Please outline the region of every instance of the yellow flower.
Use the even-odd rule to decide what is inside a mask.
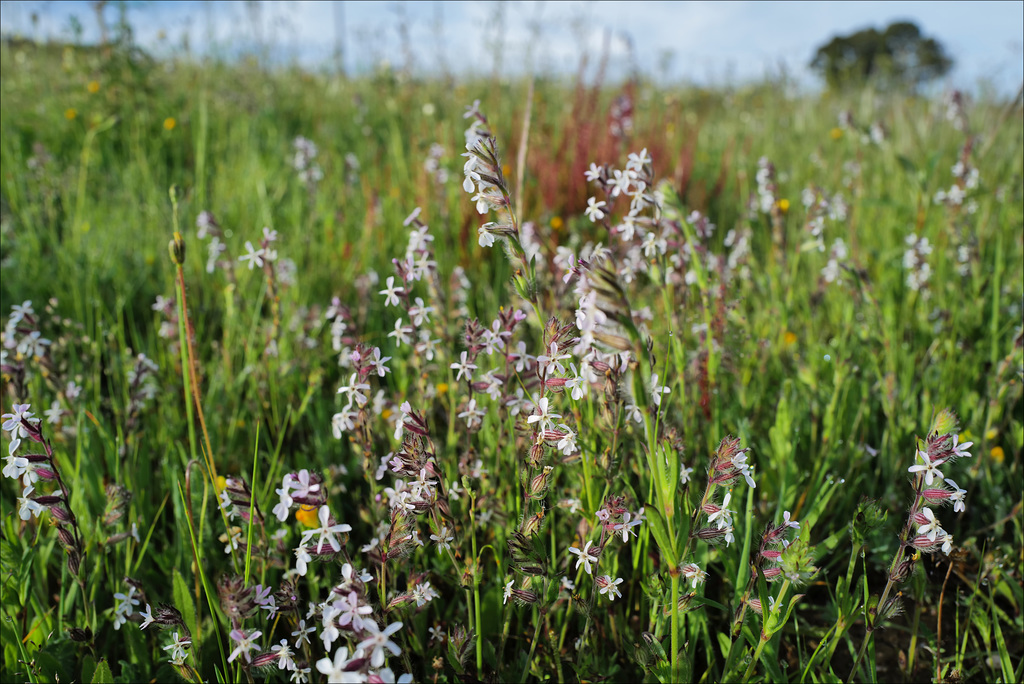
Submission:
[[[308,528],[315,528],[319,527],[318,512],[318,507],[310,505],[303,505],[296,511],[295,515],[296,519],[304,526]]]
[[[986,440],[991,441],[995,440],[998,435],[998,430],[995,428],[991,428],[986,431],[985,436]]]
[[[70,121],[75,119],[78,114],[77,110],[74,108],[67,108],[64,113],[65,118]]]
[[[993,460],[1000,465],[1004,462],[1005,454],[1003,448],[999,446],[994,446],[990,451],[990,455]]]
[[[508,176],[510,173],[510,168],[508,164],[504,164],[502,167],[502,171],[503,175]]]
[[[218,476],[215,481],[215,488],[218,494],[225,489],[227,484],[225,476]]]
[[[393,413],[390,409],[386,408],[381,411],[381,416],[384,420],[388,420],[392,414]]]
[[[836,127],[831,129],[830,135],[833,140],[838,140],[842,138],[843,134],[842,129]]]
[[[794,344],[797,340],[797,335],[790,331],[787,331],[784,336],[784,341],[786,345],[790,345]]]
[[[93,94],[97,93],[100,89],[100,84],[97,80],[93,80],[88,83],[87,88],[88,92]]]
[[[557,230],[561,229],[564,224],[562,217],[556,216],[551,219],[550,224],[553,230]]]
[[[787,213],[790,206],[789,199],[783,198],[777,201],[777,206],[782,213]]]
[[[176,126],[176,121],[174,117],[169,117],[164,120],[163,125],[164,129],[168,131],[173,130]]]
[[[438,384],[436,388],[439,395],[447,394],[449,387],[449,384],[443,382]]]

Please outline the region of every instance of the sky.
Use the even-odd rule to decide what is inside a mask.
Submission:
[[[983,80],[1011,96],[1024,79],[1024,2],[657,2],[646,0],[623,2],[542,2],[522,0],[501,3],[432,1],[404,2],[305,1],[221,2],[205,1],[124,3],[138,44],[158,54],[179,53],[186,41],[193,53],[227,56],[264,49],[277,61],[296,61],[309,68],[334,68],[337,45],[341,47],[343,67],[350,73],[364,72],[384,62],[425,75],[442,69],[456,73],[519,75],[530,68],[542,74],[573,74],[579,67],[581,54],[588,53],[591,74],[608,39],[608,76],[618,80],[635,68],[662,81],[718,85],[739,83],[785,72],[806,87],[816,82],[807,66],[817,48],[832,37],[869,27],[883,28],[894,20],[910,20],[944,45],[957,64],[942,86],[972,90]],[[83,41],[96,42],[100,36],[99,23],[90,2],[0,2],[0,32],[40,39],[68,39],[73,15],[81,24]],[[106,22],[113,26],[120,12],[115,2],[105,9]]]

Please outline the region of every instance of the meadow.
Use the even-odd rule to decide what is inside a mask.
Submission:
[[[782,79],[722,88],[661,87],[643,78],[421,79],[393,69],[356,77],[183,59],[156,61],[132,47],[87,48],[4,42],[0,65],[0,220],[3,446],[0,624],[3,681],[662,682],[1021,681],[1024,675],[1023,490],[1024,124],[1020,99],[887,92],[870,87],[806,95]]]

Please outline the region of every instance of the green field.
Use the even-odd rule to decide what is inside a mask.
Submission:
[[[558,80],[420,80],[392,70],[351,78],[239,64],[156,61],[137,51],[5,43],[0,56],[0,236],[5,469],[2,487],[2,680],[7,681],[398,681],[736,681],[1021,681],[1024,670],[1022,327],[1024,292],[1024,127],[1020,99],[926,97],[867,89],[804,95],[784,80],[712,89]]]

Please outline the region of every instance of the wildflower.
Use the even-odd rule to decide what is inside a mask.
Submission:
[[[286,639],[281,639],[280,644],[272,646],[271,649],[277,655],[279,669],[286,669],[291,670],[295,669],[295,664],[293,658],[293,653]]]
[[[438,546],[438,552],[440,553],[444,549],[450,548],[450,544],[455,538],[449,534],[446,526],[442,525],[438,533],[430,535],[430,539],[436,542]]]
[[[349,406],[353,398],[360,408],[365,406],[368,400],[367,396],[359,390],[370,390],[370,385],[365,383],[358,383],[357,380],[358,375],[354,372],[350,377],[347,385],[340,387],[337,391],[338,394],[347,394],[349,397]]]
[[[563,359],[567,359],[572,358],[571,354],[558,354],[558,346],[556,342],[552,342],[549,351],[549,355],[542,355],[537,357],[539,369],[542,374],[546,374],[549,367],[554,369],[558,374],[565,374],[565,367],[559,362]]]
[[[465,374],[467,381],[472,381],[472,375],[471,371],[477,369],[477,365],[467,362],[467,351],[461,351],[461,361],[450,364],[450,368],[458,371],[456,381],[458,381],[462,379]]]
[[[258,266],[262,268],[265,264],[264,257],[266,253],[264,248],[255,249],[250,241],[247,240],[244,245],[247,252],[248,253],[238,258],[240,262],[248,262],[249,270],[253,270],[254,266]]]
[[[143,622],[140,627],[140,629],[145,629],[151,624],[155,621],[152,613],[150,604],[147,603],[145,610],[139,612],[143,618]]]
[[[642,517],[639,517],[635,520],[631,520],[632,515],[629,511],[623,514],[622,522],[615,524],[612,529],[617,532],[621,532],[624,543],[628,542],[630,532],[636,537],[636,533],[633,528],[640,525],[643,521]],[[640,515],[642,515],[642,508]]]
[[[588,207],[585,211],[585,213],[592,222],[595,222],[605,217],[605,213],[601,209],[606,206],[606,202],[602,201],[598,201],[592,196],[588,201]]]
[[[622,594],[617,586],[623,582],[623,578],[616,578],[613,580],[609,574],[596,579],[600,588],[599,591],[600,594],[607,594],[610,600],[614,601],[615,597],[621,597]]]
[[[341,646],[335,653],[333,661],[329,658],[320,659],[316,664],[317,670],[328,677],[328,682],[336,683],[357,683],[363,681],[363,676],[358,670],[354,671],[346,671],[345,668],[349,666],[352,661],[348,659],[348,646]]]
[[[951,492],[949,497],[954,503],[954,512],[960,512],[965,511],[964,497],[966,493],[966,490],[960,489],[956,482],[946,477],[944,481],[956,491]]]
[[[21,439],[16,439],[9,443],[9,454],[5,458],[7,463],[2,472],[3,476],[13,479],[18,479],[24,474],[30,470],[30,463],[26,458],[13,455],[21,443]]]
[[[784,520],[783,527],[790,527],[798,529],[800,527],[799,523],[790,519],[791,512],[787,510],[788,511],[784,511]]]
[[[582,399],[587,393],[587,384],[585,378],[581,377],[574,364],[570,363],[570,368],[572,372],[572,377],[566,379],[566,386],[571,392],[571,396],[573,400],[578,401]]]
[[[312,558],[309,554],[305,546],[301,545],[293,551],[296,557],[296,569],[301,577],[306,575],[308,563],[312,561]]]
[[[933,463],[926,451],[918,450],[917,454],[925,464],[921,465],[913,465],[908,468],[908,472],[923,472],[926,484],[930,486],[936,479],[943,479],[943,474],[937,467],[943,463],[941,461]]]
[[[178,632],[174,632],[172,636],[172,643],[162,649],[166,651],[171,651],[171,657],[170,662],[175,665],[183,665],[187,656],[185,648],[191,646],[191,639],[187,634],[184,638],[180,638]]]
[[[971,454],[966,450],[974,444],[972,442],[959,443],[959,434],[954,436],[953,439],[952,450],[955,458],[962,457],[971,457]]]
[[[402,628],[403,622],[394,622],[381,631],[374,621],[368,621],[365,626],[365,632],[369,633],[369,637],[360,642],[357,646],[358,649],[373,649],[370,658],[372,667],[378,668],[384,663],[385,655],[385,649],[397,656],[401,653],[400,647],[391,640],[390,636]]]
[[[553,421],[562,417],[561,414],[549,413],[549,402],[547,397],[544,397],[539,400],[537,408],[538,413],[527,417],[527,424],[540,423],[539,428],[542,432],[551,429]]]
[[[439,597],[438,592],[431,586],[429,580],[413,587],[411,591],[412,597],[415,600],[417,607],[421,607],[435,598]]]
[[[397,294],[405,292],[404,287],[394,285],[395,278],[393,276],[389,276],[386,281],[386,289],[380,291],[378,294],[385,295],[385,306],[397,306],[401,303]]]
[[[660,407],[663,394],[668,394],[672,390],[667,386],[662,386],[658,385],[659,376],[656,373],[651,375],[651,386],[652,398],[655,404]]]
[[[412,318],[413,325],[419,327],[429,322],[429,314],[435,311],[434,307],[426,306],[422,298],[416,297],[414,306],[409,309],[409,313]]]
[[[930,541],[934,542],[941,529],[939,522],[930,508],[924,507],[915,517],[915,521],[919,523],[917,534],[927,536]]]
[[[34,418],[32,413],[28,411],[30,404],[14,404],[12,409],[13,413],[3,414],[0,418],[4,419],[2,426],[2,430],[9,432],[11,440],[16,440],[29,437],[29,433],[25,424],[34,425],[40,422],[38,418]]]
[[[309,634],[315,632],[315,627],[306,628],[305,624],[305,619],[300,619],[298,625],[298,630],[291,632],[291,636],[296,637],[296,648],[300,648],[304,642],[310,644]]]
[[[576,440],[576,434],[566,426],[562,425],[560,427],[564,432],[564,434],[556,445],[556,448],[562,451],[563,455],[568,456],[574,453],[577,449]]]
[[[393,337],[396,341],[396,346],[402,346],[402,344],[411,344],[412,340],[411,336],[412,328],[407,326],[402,326],[402,318],[400,318],[396,321],[394,330],[388,334],[388,337]]]
[[[683,465],[680,470],[680,484],[686,485],[690,480],[694,469],[690,467]]]
[[[591,541],[587,541],[585,547],[581,550],[577,547],[570,547],[569,552],[577,556],[576,569],[578,569],[582,563],[585,571],[588,575],[592,573],[591,564],[596,562],[597,559],[590,553]]]
[[[134,597],[137,590],[134,586],[131,586],[127,595],[120,592],[114,594],[114,598],[119,602],[115,607],[114,625],[115,630],[119,630],[121,625],[125,624],[127,620],[133,613],[133,606],[139,605],[140,601]]]
[[[176,122],[175,118],[171,117],[167,117],[163,122],[163,128],[168,131],[173,130],[176,126]]]
[[[259,647],[252,642],[263,634],[258,629],[247,636],[243,630],[237,629],[233,629],[230,633],[230,637],[238,644],[229,656],[228,662],[232,662],[240,655],[245,657],[246,662],[251,662],[250,650],[259,650]]]
[[[330,511],[328,506],[324,505],[319,508],[318,515],[320,523],[320,527],[314,530],[303,532],[303,545],[315,535],[319,533],[320,537],[316,549],[317,554],[321,553],[325,541],[330,545],[334,552],[340,551],[340,545],[335,535],[351,531],[351,526],[346,524],[339,524],[329,525],[330,519]]]
[[[359,605],[359,596],[357,592],[351,591],[347,597],[343,597],[334,604],[339,618],[338,624],[343,627],[351,624],[352,628],[356,630],[362,630],[366,622],[361,616],[370,614],[374,611],[370,605]]]
[[[564,575],[561,579],[561,585],[563,589],[570,592],[575,590],[576,586],[574,582]]]
[[[22,496],[18,499],[19,505],[19,514],[22,520],[26,521],[33,516],[38,517],[45,508],[45,507],[29,496],[34,490],[34,486],[30,485],[24,488]]]
[[[469,403],[465,411],[459,413],[457,417],[466,419],[467,429],[473,430],[472,429],[481,425],[483,416],[486,416],[486,412],[477,408],[475,399],[470,399]]]
[[[701,571],[698,565],[694,563],[690,563],[681,569],[684,576],[685,577],[692,580],[692,588],[696,588],[698,584],[704,582],[707,576],[706,572]]]

